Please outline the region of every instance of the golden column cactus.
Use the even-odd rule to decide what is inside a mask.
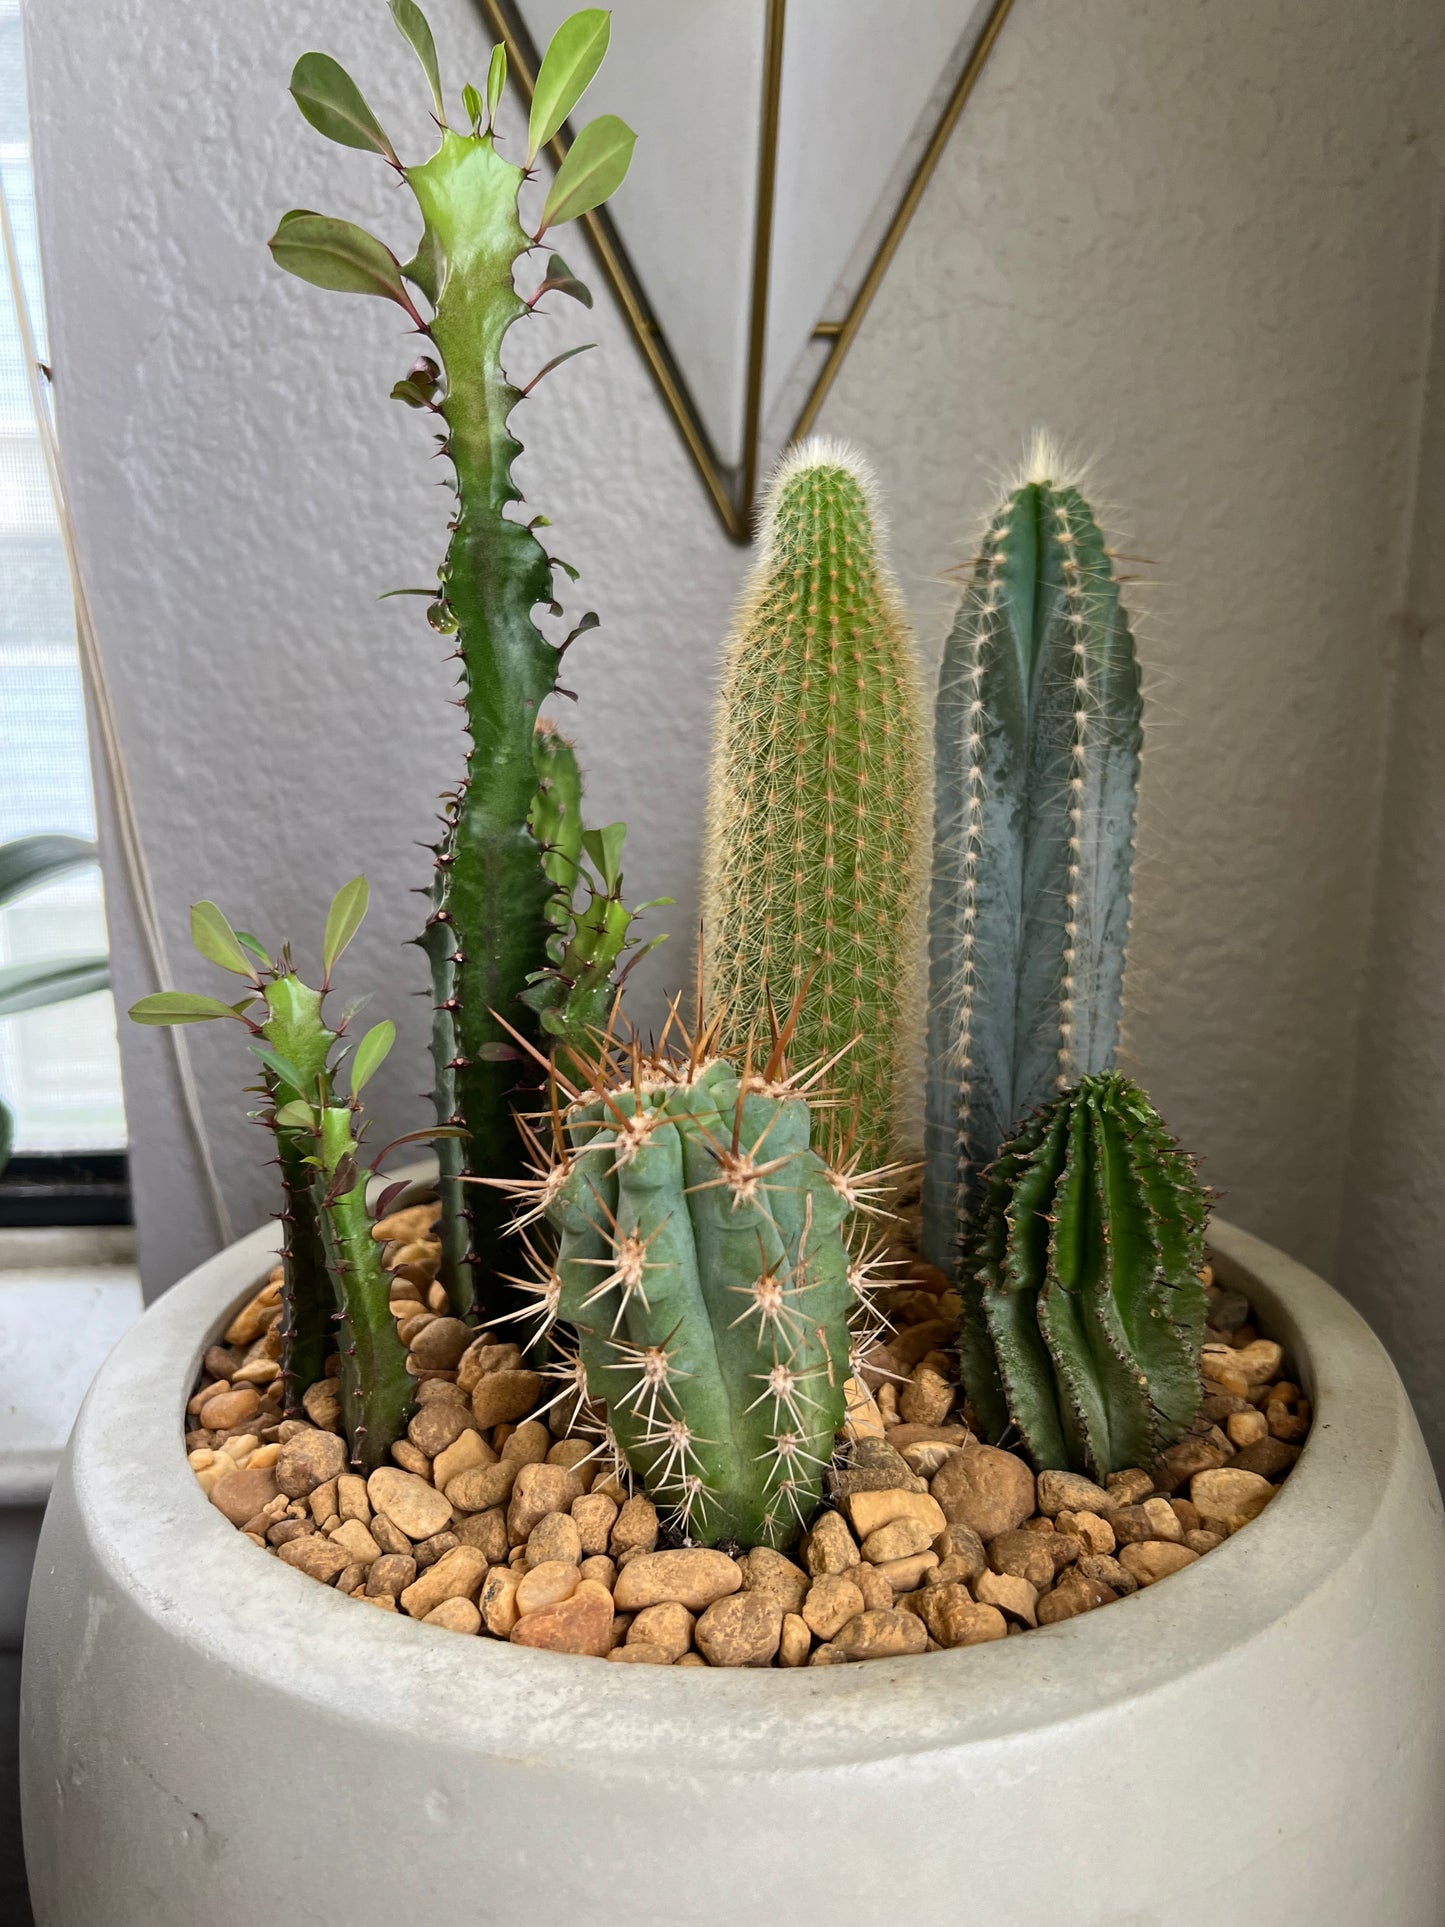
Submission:
[[[708,819],[703,942],[712,1005],[725,1013],[725,1041],[736,1048],[768,1037],[769,1003],[786,1008],[811,975],[793,1049],[799,1062],[845,1053],[830,1075],[840,1100],[856,1114],[855,1151],[863,1163],[883,1163],[895,1149],[901,1080],[914,1036],[922,841],[928,805],[919,684],[910,627],[883,555],[877,494],[867,467],[853,450],[816,439],[787,454],[772,483],[764,513],[761,557],[742,600],[728,643],[717,719]]]

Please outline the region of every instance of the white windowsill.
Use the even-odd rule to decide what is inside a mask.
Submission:
[[[122,1227],[0,1230],[0,1506],[44,1505],[66,1441],[87,1387],[110,1350],[144,1309],[131,1229]]]

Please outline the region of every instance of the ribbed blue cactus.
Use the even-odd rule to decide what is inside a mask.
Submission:
[[[1077,488],[1060,477],[1052,449],[1040,438],[1023,480],[993,517],[944,651],[936,715],[935,833],[931,898],[923,1236],[925,1256],[944,1269],[956,1267],[968,1213],[982,1196],[983,1172],[1020,1120],[1078,1078],[1111,1068],[1117,1043],[1129,913],[1142,705],[1135,649],[1108,551],[1093,512]]]

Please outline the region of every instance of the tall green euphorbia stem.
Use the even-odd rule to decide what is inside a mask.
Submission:
[[[508,328],[527,310],[513,288],[514,263],[530,246],[515,213],[522,171],[497,155],[491,141],[444,133],[436,155],[406,173],[426,220],[423,242],[407,272],[435,303],[429,331],[446,365],[447,393],[439,403],[457,487],[456,517],[442,576],[445,607],[456,628],[468,734],[467,773],[448,815],[424,945],[431,961],[437,1014],[433,1037],[439,1122],[463,1125],[469,1139],[441,1142],[449,1288],[457,1311],[493,1311],[505,1290],[497,1275],[509,1267],[501,1245],[510,1209],[499,1190],[460,1183],[463,1168],[480,1177],[506,1176],[518,1168],[520,1148],[510,1102],[524,1071],[500,1018],[526,1032],[532,1021],[519,996],[545,954],[548,884],[528,822],[538,781],[532,736],[541,704],[556,683],[557,653],[532,621],[532,607],[551,598],[551,565],[532,532],[506,512],[521,497],[510,472],[521,447],[507,425],[520,394],[502,372],[500,350]]]
[[[305,985],[296,975],[287,973],[264,986],[267,1017],[260,1030],[273,1051],[300,1073],[301,1085],[295,1088],[268,1069],[264,1072],[284,1191],[283,1303],[281,1372],[287,1416],[300,1416],[300,1395],[321,1377],[333,1343],[333,1303],[314,1190],[313,1145],[307,1132],[275,1123],[275,1113],[296,1099],[314,1104],[337,1036],[322,1020],[322,993]]]

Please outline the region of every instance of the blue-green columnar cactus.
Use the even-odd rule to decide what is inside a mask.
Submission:
[[[1088,1077],[1032,1115],[991,1166],[962,1267],[964,1385],[980,1424],[994,1441],[1015,1428],[1037,1468],[1084,1470],[1097,1478],[1124,1467],[1147,1466],[1157,1451],[1181,1437],[1198,1414],[1206,1298],[1201,1276],[1209,1195],[1142,1091],[1118,1072]]]
[[[956,1267],[968,1213],[982,1195],[983,1173],[1020,1119],[1078,1078],[1111,1068],[1116,1050],[1129,914],[1142,709],[1139,670],[1109,553],[1088,502],[1059,472],[1051,449],[1040,439],[1024,479],[993,517],[945,648],[936,710],[935,831],[931,896],[923,1241],[926,1258],[947,1271]]]
[[[456,486],[450,542],[428,613],[434,628],[455,638],[468,745],[464,777],[445,805],[431,913],[423,940],[433,976],[435,1096],[439,1119],[466,1132],[440,1145],[445,1275],[457,1313],[498,1312],[507,1304],[504,1199],[496,1185],[462,1186],[462,1174],[502,1179],[519,1171],[519,1141],[510,1106],[529,1063],[506,1028],[567,1036],[572,1019],[558,974],[571,961],[588,970],[588,1013],[604,1003],[615,926],[587,946],[588,956],[556,958],[555,886],[534,831],[534,807],[546,752],[535,733],[541,707],[556,685],[563,649],[598,620],[588,611],[558,644],[541,632],[532,612],[546,606],[561,616],[553,570],[576,573],[547,554],[533,531],[547,519],[512,514],[522,496],[511,471],[522,448],[510,425],[515,409],[555,361],[519,388],[502,365],[526,357],[510,333],[546,295],[592,298],[554,253],[530,293],[518,293],[515,278],[548,232],[601,204],[625,177],[635,137],[618,117],[604,114],[580,129],[528,232],[519,218],[518,199],[539,154],[575,108],[607,50],[609,15],[590,7],[558,28],[537,77],[525,151],[507,159],[495,123],[508,65],[502,46],[494,48],[484,96],[466,86],[460,124],[448,117],[432,34],[414,0],[390,0],[392,15],[425,70],[441,144],[428,161],[405,167],[353,80],[328,55],[307,52],[295,65],[291,91],[308,122],[334,141],[378,154],[411,190],[423,220],[420,242],[407,263],[354,224],[297,209],[284,217],[269,245],[279,266],[322,288],[384,296],[400,307],[430,347],[392,394],[433,419]],[[525,996],[541,974],[548,980],[545,998]]]
[[[366,1203],[367,1171],[359,1164],[360,1092],[391,1050],[395,1027],[386,1020],[366,1031],[350,1054],[347,1096],[338,1095],[337,1074],[348,1051],[346,1015],[330,1027],[323,1012],[334,966],[361,923],[369,897],[365,879],[358,876],[337,893],[328,916],[323,944],[323,978],[319,989],[306,985],[292,967],[288,945],[274,962],[253,936],[235,931],[214,903],[196,903],[191,912],[192,938],[202,957],[246,981],[246,994],[234,1004],[186,992],[163,992],[144,998],[129,1010],[132,1020],[151,1027],[232,1019],[248,1032],[260,1068],[263,1109],[255,1115],[274,1135],[283,1188],[282,1381],[287,1412],[299,1414],[301,1395],[322,1376],[329,1353],[339,1351],[342,1414],[354,1464],[368,1472],[383,1460],[405,1426],[415,1390],[389,1304],[389,1286]]]
[[[867,1257],[851,1260],[844,1234],[868,1202],[849,1173],[830,1167],[811,1145],[812,1115],[800,1083],[788,1077],[779,1043],[761,1072],[710,1054],[706,1040],[683,1055],[617,1057],[595,1065],[589,1089],[559,1117],[554,1146],[520,1193],[529,1205],[522,1218],[545,1216],[558,1240],[555,1267],[541,1259],[538,1288],[546,1309],[573,1327],[577,1338],[576,1377],[634,1473],[695,1542],[779,1546],[794,1538],[816,1505],[842,1417],[850,1365],[850,1317],[866,1308]]]

